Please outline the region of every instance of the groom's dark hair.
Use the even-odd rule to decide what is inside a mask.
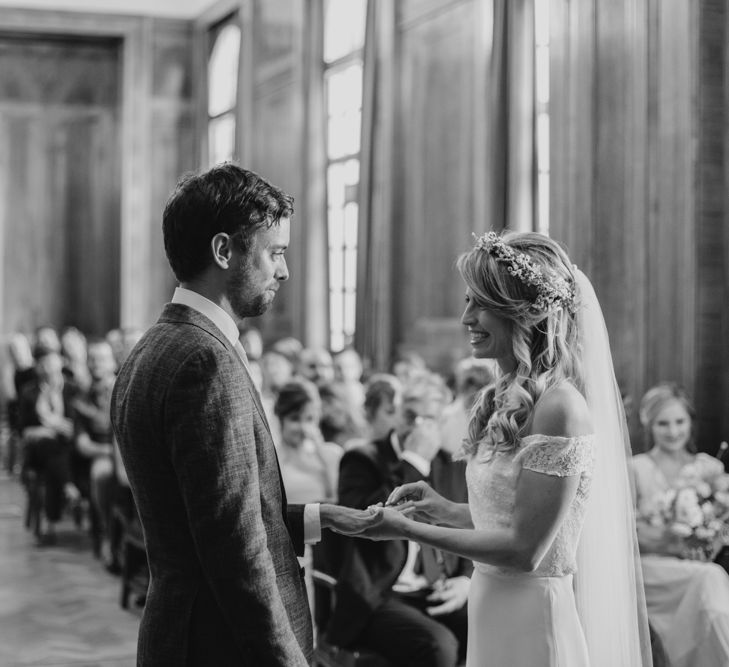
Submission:
[[[255,173],[228,162],[216,166],[202,173],[188,174],[182,177],[166,205],[163,215],[163,232],[165,249],[169,263],[178,281],[185,282],[198,276],[211,262],[210,241],[217,233],[226,232],[233,238],[240,252],[247,254],[253,235],[261,228],[277,225],[282,218],[292,217],[293,211],[293,198]]]

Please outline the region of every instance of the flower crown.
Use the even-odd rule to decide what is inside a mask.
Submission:
[[[574,287],[566,280],[558,276],[546,277],[541,270],[530,258],[527,254],[517,251],[505,244],[501,238],[494,232],[490,231],[478,237],[474,234],[476,240],[475,247],[493,256],[499,262],[505,264],[508,273],[518,279],[525,284],[536,288],[538,296],[530,306],[531,310],[537,313],[546,313],[558,307],[565,307],[571,312],[575,312],[575,294]]]

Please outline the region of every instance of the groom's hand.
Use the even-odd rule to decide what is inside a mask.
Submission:
[[[383,507],[381,502],[376,505],[370,506],[367,511],[372,513],[373,518],[367,527],[356,536],[376,541],[398,539],[404,539],[408,538],[407,529],[408,524],[414,524],[407,517],[408,512],[397,509]]]
[[[322,528],[328,528],[334,531],[345,535],[356,536],[365,536],[361,534],[382,521],[382,516],[371,510],[358,510],[344,506],[329,504],[320,504],[320,519]]]

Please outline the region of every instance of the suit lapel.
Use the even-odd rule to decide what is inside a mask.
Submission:
[[[247,382],[247,387],[267,431],[272,438],[270,428],[260,397],[247,368],[240,356],[223,332],[208,318],[198,311],[186,305],[175,303],[166,304],[158,321],[163,322],[183,323],[192,325],[202,329],[215,338],[237,359],[243,369]]]
[[[220,329],[207,317],[194,309],[182,304],[167,303],[158,321],[162,323],[182,323],[198,327],[217,339],[238,361],[245,375],[247,388],[251,396],[269,437],[276,461],[282,501],[282,510],[284,521],[288,528],[288,521],[286,508],[287,500],[276,449],[262,403],[258,392],[249,373],[248,369],[237,351]]]

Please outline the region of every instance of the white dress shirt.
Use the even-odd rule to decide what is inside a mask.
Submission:
[[[423,589],[428,586],[428,581],[423,575],[415,574],[415,565],[421,546],[415,541],[408,541],[408,552],[406,561],[393,587],[393,591],[405,593]],[[430,461],[412,451],[403,451],[398,435],[394,430],[390,437],[390,443],[398,459],[408,462],[425,477],[429,476],[431,466]]]
[[[176,287],[171,303],[187,306],[207,317],[225,336],[238,353],[247,371],[249,370],[246,352],[239,341],[239,331],[235,322],[227,312],[209,299],[194,291],[180,287]],[[320,507],[318,503],[309,503],[304,506],[304,543],[311,544],[321,541]]]

